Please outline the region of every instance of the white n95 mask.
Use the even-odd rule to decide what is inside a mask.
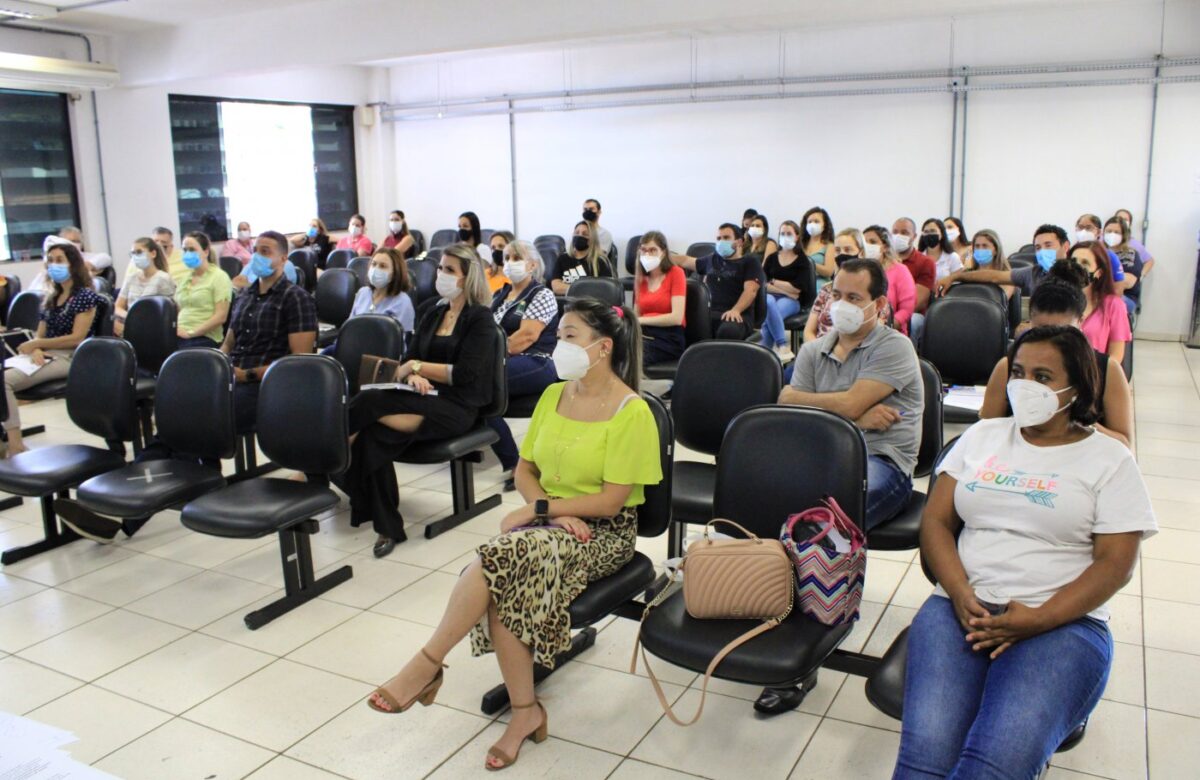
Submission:
[[[1071,386],[1055,391],[1040,383],[1024,379],[1010,379],[1007,385],[1007,397],[1012,408],[1014,418],[1020,428],[1041,425],[1053,418],[1056,414],[1068,408],[1073,401],[1060,407],[1058,403],[1058,395],[1071,389]]]

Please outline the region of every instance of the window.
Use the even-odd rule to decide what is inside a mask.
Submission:
[[[67,99],[64,94],[6,90],[0,90],[0,257],[13,260],[41,259],[43,238],[66,226],[79,224]]]
[[[308,219],[315,213],[333,229],[343,228],[357,208],[352,107],[223,100],[202,97],[170,96],[170,105],[181,232],[202,230],[215,241],[226,240],[235,230],[237,222],[248,221],[254,230],[277,229],[288,233],[306,230]]]

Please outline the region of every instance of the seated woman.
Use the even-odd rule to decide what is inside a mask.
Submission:
[[[167,269],[166,257],[159,245],[151,237],[142,237],[135,240],[130,253],[130,264],[114,307],[114,335],[121,337],[124,332],[124,322],[130,306],[141,297],[152,296],[174,297],[176,286]]]
[[[515,238],[511,232],[501,230],[494,232],[489,241],[490,248],[488,254],[481,254],[487,274],[487,281],[490,293],[494,294],[511,282],[504,273],[505,255],[505,249]]]
[[[767,283],[767,309],[760,342],[764,346],[774,349],[784,364],[793,359],[785,324],[787,318],[799,313],[801,308],[800,300],[808,291],[803,289],[808,283],[810,263],[799,242],[800,229],[795,221],[786,220],[780,224],[778,249],[764,258],[763,270]],[[753,219],[764,224],[766,219],[759,215]]]
[[[963,264],[960,257],[955,251],[947,235],[946,225],[939,218],[929,218],[922,224],[922,232],[918,247],[920,251],[924,252],[934,261],[936,268],[936,279],[942,279],[963,269]]]
[[[179,340],[178,348],[210,347],[219,348],[224,337],[223,328],[228,315],[232,293],[232,283],[226,273],[220,269],[211,250],[208,236],[201,232],[191,232],[183,240],[183,262],[189,273],[177,280],[175,298],[178,309],[177,330]]]
[[[373,254],[368,270],[368,285],[358,289],[353,302],[350,318],[366,314],[376,314],[390,316],[400,324],[407,338],[414,330],[415,310],[412,299],[407,293],[412,287],[408,274],[407,266],[398,248],[380,248]],[[321,350],[321,354],[331,355],[336,350],[336,341]]]
[[[348,233],[337,242],[335,249],[349,249],[355,252],[357,256],[371,256],[374,250],[375,245],[365,234],[365,217],[359,214],[353,214],[349,220],[347,229]],[[324,270],[324,263],[318,263],[318,269]]]
[[[805,212],[799,223],[805,228],[805,236],[803,246],[805,256],[813,263],[817,276],[817,284],[820,289],[831,280],[836,271],[836,255],[834,227],[828,212],[823,207],[815,206]]]
[[[960,218],[949,216],[942,221],[945,227],[945,235],[954,253],[956,253],[965,267],[974,247],[969,241],[969,236]]]
[[[399,210],[394,210],[389,213],[388,234],[384,239],[381,248],[387,249],[396,248],[405,260],[416,256],[416,248],[414,238],[408,229],[404,212]]]
[[[558,256],[550,281],[550,286],[555,295],[566,295],[571,283],[582,277],[614,277],[613,270],[607,259],[601,252],[597,230],[594,222],[580,221],[575,226],[570,246],[567,251]]]
[[[314,252],[316,268],[324,268],[329,254],[333,251],[334,246],[325,223],[319,218],[313,218],[306,233],[299,234],[291,238],[291,245],[296,248],[309,248]]]
[[[412,392],[395,389],[360,391],[350,402],[349,413],[352,449],[351,467],[333,481],[350,497],[352,526],[372,522],[378,535],[374,550],[375,557],[387,556],[397,543],[406,541],[393,462],[412,442],[445,438],[465,433],[476,423],[479,409],[491,402],[495,375],[493,333],[495,324],[490,313],[482,263],[473,248],[462,243],[446,247],[440,260],[436,285],[441,301],[425,310],[395,380],[411,386]]]
[[[1084,721],[1101,697],[1110,670],[1113,648],[1106,602],[1130,580],[1141,540],[1158,529],[1147,491],[1130,450],[1093,429],[1099,381],[1092,350],[1078,328],[1036,327],[1019,338],[1009,352],[1010,375],[1007,390],[1015,416],[981,421],[967,430],[938,468],[940,475],[928,499],[921,524],[921,553],[939,585],[914,618],[909,634],[901,742],[894,778],[1037,776],[1063,739]]]
[[[863,231],[864,248],[865,256],[869,259],[874,259],[881,263],[888,280],[887,294],[889,305],[893,313],[892,322],[894,328],[907,335],[916,304],[916,286],[910,270],[902,263],[892,247],[890,233],[884,226],[872,225]]]
[[[1130,231],[1129,224],[1116,215],[1105,221],[1103,239],[1110,257],[1117,264],[1113,267],[1121,269],[1121,277],[1116,276],[1114,271],[1114,282],[1119,282],[1118,291],[1123,293],[1128,315],[1132,317],[1138,309],[1141,291],[1141,280],[1145,274],[1145,267],[1141,258],[1130,242]]]
[[[684,331],[686,304],[686,275],[682,267],[673,264],[665,235],[658,231],[648,231],[642,234],[635,271],[635,309],[641,326],[643,365],[652,365],[679,359],[686,347]]]
[[[1098,386],[1095,429],[1118,440],[1127,447],[1131,447],[1134,431],[1134,415],[1130,387],[1120,364],[1101,352],[1093,350],[1097,366]],[[1051,276],[1038,285],[1030,301],[1030,318],[1032,326],[1061,326],[1080,327],[1087,304],[1084,294],[1076,283],[1063,280],[1057,276],[1059,264],[1052,268]],[[1011,416],[1012,412],[1005,392],[1009,374],[1007,357],[997,363],[989,379],[980,413],[982,419]]]
[[[830,307],[832,300],[832,288],[825,284],[819,291],[807,319],[804,334],[805,343],[824,336],[833,328]],[[838,232],[827,252],[833,261],[835,268],[839,268],[846,261],[852,258],[865,256],[865,246],[862,235],[857,229],[849,228]],[[890,303],[878,313],[882,320],[889,322],[894,318]]]
[[[559,317],[556,297],[542,283],[544,268],[540,253],[527,241],[515,241],[507,244],[503,252],[503,273],[511,281],[494,294],[491,304],[492,316],[507,336],[507,358],[505,366],[509,397],[540,395],[557,377],[551,357],[556,342],[555,327]],[[491,446],[505,471],[513,472],[506,481],[504,490],[515,490],[515,471],[519,458],[519,451],[510,429],[502,416],[488,419],[489,424],[501,438]]]
[[[51,287],[42,304],[39,324],[34,338],[23,343],[17,348],[20,355],[29,357],[36,369],[30,375],[14,367],[5,368],[4,376],[8,415],[3,424],[8,436],[7,457],[26,451],[22,440],[19,409],[15,393],[50,381],[67,379],[74,349],[87,338],[92,328],[100,298],[92,288],[92,278],[79,249],[70,243],[59,243],[52,246],[47,253],[45,263]]]
[[[501,523],[501,534],[478,548],[479,557],[463,571],[433,636],[399,673],[370,697],[369,706],[386,713],[404,712],[415,702],[431,703],[443,681],[442,660],[469,632],[474,655],[495,651],[513,708],[511,719],[499,741],[487,752],[486,769],[495,770],[512,766],[525,739],[545,740],[548,722],[546,710],[536,698],[533,675],[534,663],[553,668],[556,656],[570,645],[569,605],[592,582],[616,572],[634,556],[638,506],[644,502],[644,487],[662,480],[657,429],[651,410],[638,395],[640,332],[631,311],[586,299],[571,302],[561,321],[553,360],[564,383],[552,385],[542,396],[521,449],[516,485],[527,504],[512,511]]]
[[[1094,348],[1118,364],[1122,362],[1128,344],[1132,339],[1128,313],[1122,296],[1116,289],[1111,273],[1111,267],[1107,260],[1107,249],[1099,242],[1085,242],[1071,247],[1069,257],[1087,276],[1083,288],[1087,301],[1087,305],[1080,328]]]
[[[769,222],[765,215],[758,213],[751,217],[745,230],[745,236],[743,254],[754,254],[764,258],[779,251],[779,246],[776,241],[769,236]]]

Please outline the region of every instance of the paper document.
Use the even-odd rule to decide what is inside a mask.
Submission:
[[[43,366],[39,366],[34,363],[32,357],[28,355],[17,355],[19,356],[8,358],[5,362],[5,368],[15,369],[28,376],[34,374]]]
[[[0,780],[116,780],[113,776],[75,760],[67,753],[57,748],[76,741],[75,735],[70,732],[26,718],[0,712]]]
[[[374,383],[361,385],[359,390],[398,390],[412,392],[416,392],[415,388],[409,384],[397,382],[387,382],[383,383]],[[432,389],[426,394],[432,396],[438,396],[438,390]]]
[[[978,412],[982,408],[986,386],[951,386],[943,399],[944,405]]]

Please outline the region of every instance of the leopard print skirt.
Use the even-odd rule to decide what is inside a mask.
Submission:
[[[568,649],[571,640],[568,607],[585,589],[589,583],[615,573],[634,556],[637,527],[636,508],[628,507],[612,518],[586,519],[593,532],[590,542],[582,543],[562,529],[538,528],[499,535],[478,548],[483,574],[502,624],[533,651],[534,662],[553,669],[556,656]],[[472,654],[477,656],[493,651],[486,615],[471,631]]]

